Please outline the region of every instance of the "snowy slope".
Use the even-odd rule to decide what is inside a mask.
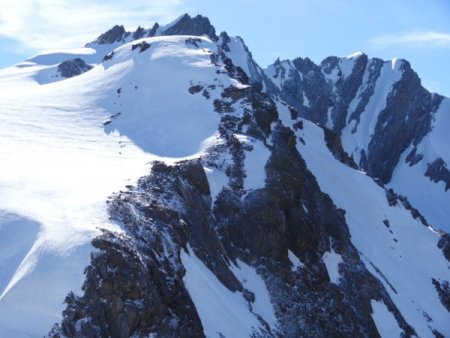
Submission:
[[[407,196],[411,203],[421,211],[430,224],[438,228],[448,232],[450,230],[449,219],[450,191],[446,190],[446,185],[444,181],[433,182],[430,177],[425,176],[429,165],[439,158],[443,159],[447,166],[450,162],[450,155],[449,150],[450,138],[447,129],[450,124],[450,99],[446,98],[441,104],[436,114],[432,124],[432,130],[421,142],[417,147],[417,152],[424,157],[417,163],[413,165],[406,161],[406,157],[411,151],[413,147],[410,147],[403,153],[393,174],[393,179],[388,185],[401,194]]]
[[[449,141],[446,133],[450,111],[449,100],[436,94],[432,94],[422,87],[419,76],[405,60],[396,59],[385,61],[375,58],[371,59],[359,52],[346,57],[328,57],[317,66],[308,59],[277,61],[265,70],[268,77],[279,90],[271,95],[282,99],[295,108],[299,115],[330,129],[339,136],[344,151],[351,156],[355,163],[372,176],[376,177],[399,193],[407,197],[410,203],[435,227],[448,232],[450,228],[447,221],[450,217],[448,206],[450,195],[447,189],[450,175],[443,173],[433,178],[426,174],[429,166],[437,160],[442,160],[446,171],[450,158],[448,147]],[[416,158],[411,160],[412,154],[416,154]]]
[[[393,85],[401,78],[402,74],[400,68],[401,61],[396,63],[393,61],[391,62],[385,62],[382,66],[378,80],[375,85],[373,94],[371,96],[368,103],[365,105],[364,110],[361,114],[361,118],[357,121],[350,118],[354,112],[351,108],[356,108],[359,101],[357,96],[350,104],[347,119],[347,125],[342,132],[342,143],[345,150],[359,163],[361,159],[361,151],[368,153],[370,140],[373,136],[376,125],[378,121],[379,115],[386,107],[387,99],[393,89]],[[363,78],[367,79],[369,70],[367,70]],[[363,83],[362,86],[367,86],[369,83]]]
[[[184,282],[193,300],[201,319],[206,337],[219,337],[222,335],[226,337],[232,337],[238,335],[244,337],[249,337],[257,332],[261,325],[256,316],[261,316],[272,328],[276,328],[276,319],[269,295],[263,279],[249,266],[240,261],[240,267],[233,267],[233,272],[244,284],[246,288],[255,294],[255,302],[252,309],[250,310],[247,302],[240,293],[228,290],[206,266],[195,255],[190,249],[188,254],[182,252],[181,257],[183,264],[186,269],[186,274],[184,278]]]
[[[351,168],[336,160],[329,151],[325,143],[322,129],[304,120],[304,129],[296,132],[306,143],[298,142],[297,147],[304,158],[308,167],[316,177],[322,190],[330,196],[336,205],[346,211],[346,220],[349,227],[352,242],[358,250],[364,263],[371,273],[380,279],[396,305],[409,323],[413,326],[420,337],[433,337],[432,329],[436,329],[445,335],[450,335],[450,315],[442,305],[432,282],[432,278],[442,281],[450,279],[449,266],[442,252],[437,246],[439,235],[413,218],[409,211],[398,205],[394,207],[389,206],[385,191],[363,172]],[[381,332],[399,332],[398,322],[384,319],[389,316],[380,304],[373,303],[374,318]],[[338,283],[337,269],[335,265],[341,258],[330,258],[336,255],[332,253],[324,258],[332,281]],[[287,125],[292,124],[288,112],[284,109],[283,120]],[[389,229],[382,221],[389,220]],[[279,105],[282,112],[283,106]]]
[[[148,171],[148,161],[157,158],[167,159],[193,156],[201,151],[203,141],[213,135],[217,129],[218,118],[212,107],[212,102],[199,95],[191,95],[188,90],[193,84],[215,78],[226,81],[227,77],[216,75],[209,56],[214,45],[207,39],[202,40],[202,48],[192,48],[186,45],[186,37],[159,37],[145,40],[152,47],[141,53],[139,49],[132,50],[132,44],[126,44],[116,50],[113,59],[96,65],[91,71],[76,77],[46,84],[42,80],[42,72],[66,59],[84,56],[87,62],[99,62],[99,58],[86,49],[36,56],[26,63],[0,71],[0,126],[1,130],[0,151],[2,155],[0,170],[0,209],[5,216],[1,220],[2,241],[15,243],[14,247],[0,251],[2,259],[0,287],[0,331],[34,336],[45,334],[62,312],[62,301],[69,290],[79,290],[91,249],[90,240],[98,234],[98,228],[118,229],[117,225],[110,224],[105,209],[105,202],[110,194],[133,182]],[[16,230],[10,231],[13,224]]]

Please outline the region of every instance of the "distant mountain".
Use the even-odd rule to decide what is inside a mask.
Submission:
[[[369,59],[365,54],[357,53],[346,58],[328,57],[318,66],[308,59],[299,58],[292,61],[277,61],[266,70],[278,90],[273,95],[295,107],[299,115],[330,130],[339,137],[345,152],[351,156],[357,165],[372,177],[378,179],[388,187],[407,197],[433,225],[446,231],[450,230],[448,223],[449,215],[446,210],[449,200],[450,175],[446,163],[450,161],[446,145],[449,140],[445,132],[450,108],[450,101],[441,95],[429,93],[421,84],[420,79],[406,60],[383,61],[379,59]]]
[[[318,66],[307,58],[275,62],[265,70],[260,67],[241,38],[218,34],[206,17],[184,15],[167,25],[127,32],[117,25],[83,48],[37,55],[18,65],[0,71],[0,153],[0,286],[0,332],[2,336],[59,337],[442,337],[450,336],[450,279],[449,192],[447,117],[450,113],[449,99],[426,91],[408,61],[371,59],[361,52],[344,58],[328,57]]]

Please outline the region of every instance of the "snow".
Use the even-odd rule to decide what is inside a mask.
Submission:
[[[237,292],[232,292],[223,285],[217,278],[203,263],[195,254],[192,249],[188,246],[188,253],[181,251],[181,259],[186,271],[183,281],[194,303],[202,323],[206,337],[210,338],[223,336],[228,338],[237,337],[248,337],[260,326],[259,322],[249,309],[246,302],[241,293]],[[256,278],[253,278],[251,271],[245,270],[242,273],[250,277],[250,285],[260,287]]]
[[[277,109],[280,121],[286,126],[292,126],[293,122],[292,117],[291,119],[291,114],[289,110],[281,101],[277,100],[275,102]]]
[[[303,90],[303,106],[308,107],[310,107],[310,102],[305,92]]]
[[[339,266],[343,261],[341,255],[337,254],[331,247],[331,252],[325,252],[322,258],[326,266],[330,280],[331,282],[335,284],[339,284],[340,275],[339,270]]]
[[[401,206],[390,207],[383,189],[376,184],[370,177],[337,161],[327,148],[323,138],[323,130],[311,123],[304,120],[304,128],[297,133],[306,140],[306,146],[299,142],[297,146],[307,164],[308,169],[316,176],[320,188],[332,198],[337,207],[344,209],[346,221],[349,227],[352,242],[358,250],[366,266],[372,274],[381,280],[390,296],[409,324],[413,326],[420,337],[434,337],[431,331],[432,327],[446,336],[450,336],[450,315],[442,305],[435,289],[431,282],[431,277],[440,280],[450,280],[450,271],[442,251],[436,247],[440,236],[411,217],[410,212]],[[383,223],[384,219],[390,220],[390,230]],[[428,322],[427,315],[432,318],[432,322]],[[373,266],[381,271],[382,277]]]
[[[38,55],[36,55],[26,60],[28,62],[34,63],[40,65],[44,65],[49,66],[62,63],[62,62],[79,57],[77,58],[87,59],[92,62],[98,63],[103,56],[98,55],[96,49],[87,47],[83,48],[74,49],[66,50],[53,50],[44,52]],[[108,50],[112,47],[108,46]]]
[[[171,28],[177,24],[186,14],[179,15],[176,19],[169,23],[165,25],[160,25],[157,30],[156,33],[158,35],[160,35],[165,31]]]
[[[332,117],[333,107],[328,107],[327,114],[327,118],[326,127],[332,130],[334,125]]]
[[[141,54],[137,49],[131,53],[131,45],[127,44],[117,49],[112,60],[106,63],[107,68],[104,73],[105,79],[115,76],[120,77],[122,84],[111,91],[121,90],[114,100],[109,100],[103,104],[111,111],[120,112],[121,116],[106,127],[107,132],[117,131],[121,135],[125,135],[138,146],[145,151],[163,157],[187,157],[201,152],[202,142],[215,134],[219,121],[219,116],[212,111],[212,100],[207,102],[201,94],[189,94],[188,89],[193,78],[200,83],[216,77],[215,68],[210,61],[210,52],[202,48],[195,49],[186,47],[185,43],[186,37],[173,36],[175,37],[159,37],[134,41],[133,45],[143,41],[148,41],[152,47]]]
[[[396,69],[396,68],[398,64],[397,62],[398,60],[399,59],[395,58],[391,60],[391,68],[392,70]]]
[[[355,161],[359,164],[360,158],[360,151],[364,149],[367,153],[369,143],[378,121],[378,117],[381,112],[386,106],[387,98],[394,84],[401,79],[402,72],[397,69],[392,67],[391,62],[385,62],[381,69],[379,78],[377,80],[373,94],[370,98],[364,110],[361,114],[359,123],[357,124],[356,133],[352,133],[353,126],[349,124],[342,130],[342,142],[344,149],[349,153],[354,156]],[[353,108],[353,104],[349,107]]]
[[[217,168],[210,168],[204,167],[205,172],[207,177],[210,190],[211,194],[212,202],[216,199],[218,194],[222,191],[224,187],[228,185],[228,181],[229,181],[228,177],[224,171]]]
[[[254,149],[250,151],[245,151],[244,167],[245,167],[246,178],[244,180],[244,190],[246,191],[260,189],[265,187],[265,178],[266,180],[265,166],[271,154],[270,150],[265,146],[263,142],[246,136],[241,136],[242,142],[250,144]]]
[[[288,250],[288,255],[289,261],[290,261],[292,266],[291,269],[293,272],[301,268],[305,267],[305,266],[295,254],[290,250]]]
[[[249,68],[249,61],[250,61],[248,53],[245,50],[244,44],[241,38],[237,37],[231,37],[228,46],[230,50],[226,55],[232,60],[234,65],[241,67],[244,72],[250,77],[252,74]]]
[[[206,100],[201,94],[193,95],[188,92],[192,79],[205,82],[216,77],[218,85],[228,86],[232,83],[226,75],[216,73],[208,57],[215,44],[203,37],[202,43],[206,48],[186,48],[185,37],[158,37],[144,40],[151,44],[151,48],[141,54],[128,43],[117,49],[112,60],[96,65],[88,72],[76,77],[57,82],[43,81],[39,84],[36,80],[43,76],[43,71],[56,67],[56,63],[78,56],[95,61],[101,60],[104,54],[91,52],[111,48],[90,44],[90,48],[66,52],[55,52],[33,58],[23,64],[0,71],[0,185],[0,214],[15,217],[0,217],[0,243],[5,244],[0,251],[1,262],[0,269],[0,332],[7,336],[44,336],[54,323],[59,321],[65,296],[70,290],[79,291],[84,278],[83,271],[89,260],[89,254],[93,249],[90,242],[99,232],[99,227],[121,232],[118,225],[109,222],[105,201],[111,195],[150,171],[149,162],[156,159],[172,162],[184,158],[200,156],[204,148],[213,142],[219,119],[211,103],[219,94],[211,90],[211,100]],[[107,126],[102,125],[105,120],[112,121]]]
[[[64,308],[63,301],[70,289],[76,294],[81,295],[81,286],[84,279],[83,271],[88,261],[93,247],[88,243],[72,248],[64,255],[40,248],[37,259],[38,261],[32,272],[22,277],[21,281],[1,297],[0,304],[0,331],[2,337],[41,337],[47,334],[53,325],[61,320],[61,313]]]
[[[450,215],[448,205],[450,205],[450,191],[445,191],[445,183],[441,181],[435,183],[424,175],[428,167],[428,164],[440,157],[449,165],[450,163],[450,150],[448,146],[450,143],[450,135],[447,130],[450,123],[450,99],[445,98],[442,102],[434,117],[435,118],[432,124],[432,130],[421,142],[417,147],[417,153],[424,155],[422,160],[411,167],[405,160],[412,148],[410,147],[403,153],[393,173],[389,187],[391,187],[401,194],[407,196],[411,204],[421,212],[430,224],[445,231],[450,232],[450,225],[448,222]]]
[[[4,290],[14,274],[16,269],[20,264],[31,248],[36,240],[39,232],[40,224],[16,215],[0,212],[0,290]]]
[[[239,260],[237,260],[238,266],[232,266],[231,270],[246,289],[254,293],[255,297],[255,301],[252,305],[252,312],[262,317],[269,325],[272,329],[276,329],[276,317],[274,309],[270,299],[270,296],[264,281],[261,276],[259,276],[254,268]]]
[[[429,136],[430,138],[430,142],[433,148],[446,162],[446,163],[450,164],[450,149],[448,146],[450,143],[450,135],[448,132],[448,127],[450,124],[450,98],[444,98],[440,106],[435,115],[432,127],[432,131]]]
[[[283,80],[281,74],[281,65],[269,65],[268,67],[264,69],[265,74],[267,75],[276,87],[281,88],[283,83],[282,80]],[[278,71],[278,75],[277,73]]]
[[[362,81],[362,85],[359,87],[357,92],[355,96],[350,103],[347,112],[346,124],[356,123],[355,119],[350,121],[351,114],[352,115],[353,114],[357,107],[361,99],[361,96],[366,89],[368,84],[369,74],[370,76],[367,66],[366,68],[363,75]],[[353,125],[349,130],[351,131],[353,129]],[[350,133],[347,137],[352,137]]]
[[[355,57],[349,57],[345,58],[341,58],[339,62],[339,67],[341,70],[343,79],[347,78],[352,72],[357,58]]]
[[[264,69],[265,74],[269,77],[273,84],[280,89],[281,89],[284,83],[290,76],[292,71],[294,71],[294,67],[289,60],[284,60],[279,63],[271,65]],[[303,92],[304,102],[304,106],[309,106],[309,102],[305,94]]]
[[[329,74],[324,72],[322,69],[322,73],[326,79],[329,83],[333,84],[332,90],[335,91],[335,87],[334,85],[340,78],[339,73],[339,69],[338,67],[334,67]]]
[[[0,275],[0,332],[10,332],[13,337],[18,330],[32,336],[45,334],[61,315],[63,300],[68,291],[80,289],[83,278],[83,270],[89,261],[90,241],[98,232],[97,227],[118,228],[108,222],[104,201],[110,194],[133,182],[148,170],[145,164],[151,158],[118,134],[106,135],[100,122],[104,119],[104,113],[92,103],[88,88],[95,94],[97,89],[75,80],[55,83],[47,86],[33,85],[25,81],[0,82],[0,128],[2,136],[0,140],[1,163],[0,168],[0,210],[17,215],[23,221],[16,229],[24,237],[15,246],[9,273]],[[2,230],[11,225],[0,219]],[[119,140],[129,147],[125,150],[119,147]],[[3,238],[12,240],[13,232]]]
[[[357,52],[351,54],[346,57],[348,59],[353,59],[358,58],[364,55],[365,54],[361,51],[357,51]]]
[[[403,330],[399,327],[397,322],[393,314],[388,310],[386,306],[383,302],[379,301],[372,300],[371,304],[373,312],[372,317],[376,325],[377,329],[379,333],[382,338],[386,337],[387,338],[401,337]]]

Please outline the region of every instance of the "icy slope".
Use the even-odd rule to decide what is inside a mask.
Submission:
[[[216,79],[228,86],[231,82],[226,76],[216,74],[209,57],[215,45],[208,39],[201,39],[202,48],[186,45],[187,37],[158,37],[145,40],[151,47],[144,51],[128,43],[114,51],[112,59],[99,64],[85,74],[55,82],[38,81],[46,67],[54,68],[64,59],[87,55],[86,50],[34,57],[31,62],[2,70],[0,74],[0,151],[2,155],[0,170],[0,209],[6,216],[1,219],[2,240],[9,243],[19,237],[23,238],[10,250],[2,250],[2,271],[0,283],[0,331],[34,336],[44,334],[61,314],[62,301],[69,290],[79,290],[91,249],[90,240],[98,234],[98,228],[117,229],[117,225],[110,224],[105,209],[106,198],[149,171],[148,162],[158,157],[171,158],[192,156],[201,151],[203,141],[215,133],[218,121],[210,100],[190,93],[189,88],[202,81]],[[14,222],[18,224],[15,231],[11,231]],[[211,98],[215,95],[211,88]]]

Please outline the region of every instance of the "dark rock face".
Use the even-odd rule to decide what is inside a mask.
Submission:
[[[354,97],[356,97],[358,90],[362,84],[364,73],[368,63],[368,57],[364,54],[356,59],[351,74],[345,78],[340,77],[336,84],[336,91],[331,116],[333,124],[333,130],[336,132],[340,132],[346,125],[346,117],[349,106]],[[322,61],[322,68],[324,64]]]
[[[96,41],[96,43],[101,44],[111,44],[115,42],[119,42],[123,40],[129,33],[127,33],[122,25],[115,25],[115,26],[106,32],[100,35]]]
[[[343,149],[340,137],[338,134],[331,130],[323,127],[325,140],[328,148],[336,159],[354,169],[359,168],[355,162],[352,157],[347,154]]]
[[[58,65],[58,69],[57,70],[61,75],[62,77],[69,78],[76,76],[77,76],[90,70],[93,68],[91,65],[87,65],[83,60],[79,58],[76,58],[71,60],[65,61]]]
[[[432,118],[442,100],[442,97],[432,95],[425,89],[421,86],[419,78],[406,61],[402,61],[402,78],[393,87],[392,91],[387,100],[386,107],[380,114],[375,129],[374,134],[369,144],[368,163],[367,171],[370,174],[381,179],[383,183],[388,183],[401,155],[407,148],[410,144],[417,145],[422,139],[431,129],[431,124]]]
[[[144,37],[145,33],[145,29],[139,26],[135,32],[134,32],[132,36],[134,40],[140,39],[140,38]]]
[[[140,54],[151,47],[151,45],[145,41],[140,42],[142,43],[133,44],[132,46],[132,50],[139,49]]]
[[[332,106],[331,95],[331,87],[327,85],[325,78],[321,71],[320,67],[316,65],[308,58],[297,58],[292,62],[298,72],[286,85],[287,92],[291,94],[291,97],[281,97],[289,104],[296,108],[299,112],[301,116],[306,118],[321,125],[325,125],[327,121],[327,114],[328,108]],[[309,107],[307,107],[303,104],[305,100],[303,97],[303,91],[309,102]],[[304,75],[302,80],[300,74]],[[297,104],[302,101],[301,105]],[[300,81],[302,83],[299,87]]]
[[[444,255],[449,262],[450,262],[450,235],[446,233],[445,233],[443,234],[442,234],[440,239],[438,243],[438,248],[442,249]]]
[[[433,278],[432,282],[435,287],[437,292],[438,292],[439,298],[446,309],[450,312],[450,286],[448,281],[444,281],[440,282]]]
[[[374,114],[365,111],[370,99],[374,96],[376,84],[382,80],[381,71],[387,62],[375,58],[370,60],[363,54],[355,58],[351,72],[344,77],[340,64],[343,59],[328,57],[318,66],[309,59],[298,58],[291,61],[276,61],[272,67],[275,69],[275,78],[284,77],[280,90],[274,94],[296,109],[300,116],[330,129],[339,135],[347,125],[354,123],[351,133],[355,133],[360,123],[363,114]],[[411,166],[421,160],[423,155],[417,154],[415,148],[430,130],[433,116],[444,97],[429,92],[421,86],[420,80],[407,61],[401,60],[399,72],[401,77],[393,86],[387,96],[379,99],[387,101],[385,107],[378,115],[373,133],[370,137],[367,149],[361,149],[360,160],[356,164],[368,172],[372,177],[377,178],[383,183],[388,183],[401,155],[409,146],[413,146],[413,151],[406,157]],[[438,178],[445,181],[446,174],[441,172]],[[351,101],[355,101],[352,112],[349,109]]]
[[[215,28],[211,24],[208,18],[198,15],[193,18],[186,14],[185,14],[175,24],[164,31],[163,35],[191,35],[200,36],[205,35],[213,39],[213,40],[217,39]]]
[[[85,271],[86,281],[83,286],[84,297],[76,297],[71,295],[66,299],[67,307],[63,314],[64,319],[60,327],[61,334],[70,337],[128,337],[133,334],[147,335],[151,332],[157,332],[162,336],[202,336],[202,327],[195,308],[182,282],[184,271],[180,258],[180,250],[186,247],[189,236],[189,226],[177,211],[160,204],[151,194],[154,193],[164,199],[171,199],[175,197],[175,191],[161,192],[158,186],[170,184],[174,187],[187,189],[188,180],[196,185],[195,168],[181,165],[175,169],[188,173],[182,183],[172,176],[174,169],[157,162],[153,168],[153,175],[140,180],[136,188],[120,193],[112,199],[109,206],[112,219],[124,223],[127,235],[106,232],[92,243],[100,250],[92,255],[91,264]]]
[[[109,53],[104,56],[103,61],[108,61],[112,59],[115,53],[113,52],[111,52]]]
[[[445,183],[445,191],[449,190],[450,188],[450,172],[447,168],[447,164],[441,159],[443,158],[439,158],[430,164],[428,164],[428,167],[425,173],[425,176],[429,177],[433,182],[437,182],[442,181]]]
[[[427,227],[431,227],[430,225],[422,214],[415,208],[411,205],[406,196],[400,195],[394,192],[393,189],[389,188],[390,189],[385,189],[386,197],[388,202],[390,206],[395,206],[399,203],[401,203],[405,209],[409,210],[411,214],[414,219],[418,219],[423,225]]]
[[[159,27],[160,27],[158,23],[155,23],[151,29],[149,31],[147,36],[150,37],[152,37],[156,35],[156,32]]]
[[[350,120],[348,121],[355,120],[357,125],[360,123],[361,115],[364,111],[364,110],[373,94],[375,89],[376,83],[380,76],[381,70],[384,64],[383,60],[376,58],[369,61],[366,66],[368,74],[368,79],[366,83],[365,87],[363,91],[360,95],[360,100],[354,112],[350,116]]]

